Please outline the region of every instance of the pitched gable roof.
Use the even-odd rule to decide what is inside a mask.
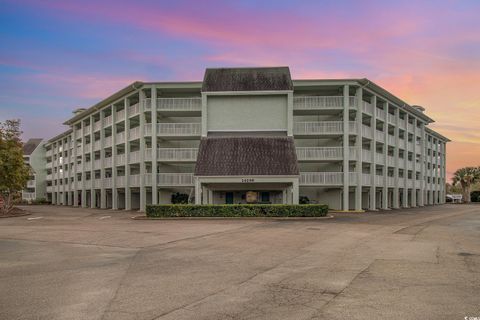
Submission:
[[[29,139],[23,146],[23,154],[26,155],[31,155],[33,152],[38,146],[42,141],[44,139],[38,138],[32,138],[34,139]]]
[[[203,92],[226,91],[259,91],[282,90],[293,90],[293,85],[288,67],[257,67],[255,68],[207,68],[205,72],[202,89]]]
[[[195,175],[200,176],[238,176],[242,175],[246,176],[253,175],[299,175],[299,171],[293,138],[291,137],[258,137],[250,136],[248,137],[212,137],[202,138],[199,148],[197,160],[195,168]]]

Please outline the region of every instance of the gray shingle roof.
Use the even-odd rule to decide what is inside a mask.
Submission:
[[[33,139],[29,139],[23,146],[23,154],[26,155],[31,155],[31,154],[37,147],[42,141],[44,139],[38,138],[31,138]]]
[[[291,137],[237,137],[213,137],[201,138],[195,170],[195,176],[222,176],[273,175],[299,175],[299,171],[293,138]]]
[[[293,84],[291,80],[290,72],[288,67],[257,67],[255,68],[207,68],[205,72],[202,89],[203,92],[222,91],[250,91],[273,90],[293,90]]]

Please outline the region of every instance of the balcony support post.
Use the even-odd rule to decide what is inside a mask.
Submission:
[[[116,182],[117,184],[117,168],[116,164],[117,150],[117,143],[116,139],[117,131],[117,117],[115,104],[111,106],[112,118],[112,173],[112,210],[118,210],[118,192]]]
[[[376,160],[377,162],[376,155],[376,120],[377,122],[375,108],[376,110],[376,96],[374,95],[371,100],[371,104],[373,108],[372,117],[372,121],[370,130],[372,131],[372,138],[370,147],[371,151],[371,165],[370,169],[371,181],[371,185],[369,194],[370,198],[370,210],[374,211],[377,209],[376,206]]]
[[[413,133],[412,146],[413,144],[412,153],[412,176],[411,201],[410,205],[411,207],[415,207],[417,206],[416,185],[416,142],[417,122],[417,118],[413,118]]]
[[[125,116],[125,210],[132,210],[131,203],[131,198],[130,175],[130,166],[129,162],[130,150],[130,141],[129,137],[130,133],[130,118],[128,114],[129,109],[130,105],[130,101],[128,97],[124,99]]]
[[[384,119],[382,119],[384,123],[383,130],[384,128],[384,142],[383,146],[384,160],[383,181],[382,198],[382,209],[387,210],[389,209],[388,196],[388,111],[389,102],[384,102]]]
[[[393,208],[398,210],[399,206],[399,160],[400,162],[399,153],[400,140],[399,138],[400,112],[398,108],[395,108],[395,121],[394,136],[395,140],[394,151],[394,166],[395,164],[394,173],[394,180],[393,203]],[[405,135],[404,138],[405,140]]]
[[[200,205],[201,203],[201,184],[198,178],[196,178],[194,179],[195,187],[195,203],[196,205]]]
[[[72,169],[73,171],[73,190],[74,188],[73,195],[73,200],[72,204],[74,207],[78,207],[79,203],[78,202],[78,184],[77,165],[78,167],[77,160],[77,155],[78,157],[77,150],[78,145],[77,142],[77,138],[78,140],[77,133],[76,124],[74,124],[72,133],[73,139],[73,156],[74,160]]]
[[[409,116],[410,115],[406,114],[405,119],[405,126],[407,134],[406,135],[404,141],[404,168],[403,173],[404,171],[403,182],[403,196],[402,207],[404,208],[408,208],[408,155],[408,137],[409,133],[408,130],[409,120]]]
[[[294,180],[292,183],[292,204],[299,204],[299,183],[298,179],[294,179]]]
[[[356,150],[357,154],[355,167],[356,173],[357,181],[355,189],[355,211],[361,211],[363,207],[362,202],[362,184],[363,180],[362,173],[362,159],[363,155],[362,148],[363,141],[362,134],[362,108],[363,94],[363,90],[360,86],[356,91],[356,95],[355,100],[357,105],[356,108],[356,125],[357,129],[356,136]]]
[[[420,180],[419,201],[419,206],[424,206],[425,204],[425,191],[426,187],[425,172],[425,163],[426,157],[425,150],[426,146],[425,141],[425,128],[424,123],[420,123],[420,134],[421,138],[420,143],[421,148],[420,165]]]
[[[96,199],[94,185],[94,122],[93,115],[91,115],[90,118],[90,169],[89,167],[90,175],[91,186],[90,191],[90,206],[91,208],[95,208],[96,204]]]
[[[349,211],[349,85],[344,85],[343,90],[343,193],[342,206],[344,211]]]
[[[158,171],[157,158],[158,143],[157,138],[157,90],[154,84],[151,90],[151,106],[152,140],[151,138],[152,144],[152,172],[153,176],[152,183],[152,204],[158,204],[158,198],[157,175]]]
[[[140,160],[140,211],[145,213],[146,205],[146,197],[145,176],[146,172],[145,159],[145,112],[144,108],[145,96],[145,92],[142,90],[140,90],[139,95],[139,107],[140,113],[139,117],[140,121],[140,140],[139,138],[140,144],[140,150],[139,154]]]
[[[105,150],[104,148],[105,144],[105,140],[104,119],[105,119],[104,110],[100,110],[100,123],[101,127],[100,134],[100,165],[101,163],[100,170],[100,208],[105,210],[106,206],[106,190],[103,182],[106,177],[105,170]]]

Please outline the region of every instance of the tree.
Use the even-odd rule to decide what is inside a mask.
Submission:
[[[0,209],[0,214],[8,214],[13,208],[13,196],[25,187],[30,175],[30,171],[29,167],[25,165],[23,158],[23,144],[20,138],[21,133],[20,128],[20,120],[7,120],[4,122],[0,122],[0,196],[2,199]]]
[[[453,185],[460,183],[462,190],[464,202],[468,203],[471,202],[471,191],[472,185],[479,181],[480,181],[480,167],[466,167],[457,170],[454,174],[452,179]]]

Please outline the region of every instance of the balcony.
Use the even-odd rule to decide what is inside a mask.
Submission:
[[[112,145],[112,136],[108,136],[107,138],[106,136],[104,142],[105,146],[106,147],[111,147]]]
[[[117,122],[124,121],[125,119],[125,109],[121,110],[116,112],[116,120]]]
[[[53,153],[51,149],[50,149],[46,151],[46,157],[51,157]]]
[[[384,121],[386,116],[385,111],[383,109],[377,108],[376,107],[375,111],[377,119],[382,120]]]
[[[371,127],[364,125],[362,125],[362,136],[366,138],[371,139],[373,138],[372,129]]]
[[[88,125],[84,127],[83,130],[83,135],[87,135],[90,134],[91,128],[91,127],[92,126]],[[76,136],[78,137],[81,135]]]
[[[27,200],[27,201],[34,200],[36,198],[35,193],[36,192],[22,192],[22,199]]]
[[[343,172],[301,172],[300,175],[299,184],[303,186],[308,186],[339,185],[337,186],[343,185]]]
[[[395,124],[396,122],[396,116],[393,114],[389,113],[387,114],[388,120],[388,122],[392,124]]]
[[[129,180],[130,187],[139,187],[140,185],[140,174],[133,174],[135,175],[130,175]]]
[[[385,133],[381,131],[377,130],[375,130],[375,132],[376,140],[380,142],[385,143]]]
[[[369,103],[365,101],[362,101],[362,112],[363,112],[367,114],[372,115],[373,113],[373,105],[372,105]]]
[[[94,179],[94,188],[96,189],[100,189],[102,186],[102,181],[104,180],[100,179]]]
[[[28,180],[27,183],[27,188],[35,188],[35,180]]]
[[[106,178],[104,178],[103,181],[103,187],[106,188],[112,188],[112,178],[110,177]]]
[[[294,96],[293,99],[293,111],[317,110],[338,109],[343,109],[344,107],[343,96]],[[355,97],[350,97],[350,105],[353,106],[355,105]]]
[[[157,160],[163,162],[194,162],[197,160],[198,148],[159,148],[157,151]]]
[[[376,163],[379,164],[384,165],[385,163],[384,159],[384,155],[385,154],[381,153],[376,152],[375,155],[376,159]]]
[[[343,134],[343,121],[319,121],[317,122],[295,122],[293,130],[294,135],[301,136],[324,135],[334,135]],[[350,134],[356,134],[356,122],[350,120],[349,124],[349,128]]]
[[[117,176],[115,181],[116,187],[125,187],[125,176]]]
[[[53,191],[53,187],[51,186],[47,186],[46,189],[47,192],[50,193]]]
[[[370,186],[372,183],[372,178],[371,174],[362,173],[362,184],[366,186]]]
[[[51,181],[52,179],[52,174],[48,174],[47,176],[46,174],[46,179],[47,181]]]
[[[388,134],[388,144],[391,145],[395,146],[396,145],[396,141],[395,136]]]
[[[157,174],[157,185],[162,187],[187,186],[193,186],[194,184],[194,180],[193,173],[159,173],[161,174]]]
[[[102,141],[98,140],[94,142],[94,150],[96,151],[101,149],[101,142]]]
[[[103,123],[104,127],[108,127],[108,126],[112,125],[113,120],[112,115],[110,115],[104,118],[104,122]]]
[[[99,131],[101,129],[102,125],[100,121],[96,121],[94,124],[94,132]]]
[[[126,155],[124,154],[120,154],[116,156],[116,165],[125,165],[125,159]]]
[[[130,152],[129,157],[129,164],[136,163],[140,162],[140,151],[132,151],[134,152]]]
[[[105,158],[104,161],[104,166],[107,167],[107,168],[112,166],[112,157],[107,157],[109,158]]]
[[[343,159],[343,147],[296,147],[297,157],[299,161],[312,161],[333,160],[339,160]]]
[[[132,117],[139,114],[140,110],[140,106],[137,102],[137,104],[132,105],[128,107],[128,116],[131,117]]]
[[[116,144],[120,144],[125,142],[125,131],[121,131],[123,132],[118,132],[116,135]]]
[[[129,132],[129,140],[135,140],[140,138],[140,126],[136,126],[138,127],[131,128]]]
[[[198,138],[201,134],[201,123],[157,123],[157,136],[168,137],[191,137]]]
[[[387,160],[388,166],[394,167],[395,165],[395,157],[393,156],[388,155]]]
[[[387,177],[387,185],[390,187],[395,186],[395,178],[393,177],[389,177],[391,176]]]

